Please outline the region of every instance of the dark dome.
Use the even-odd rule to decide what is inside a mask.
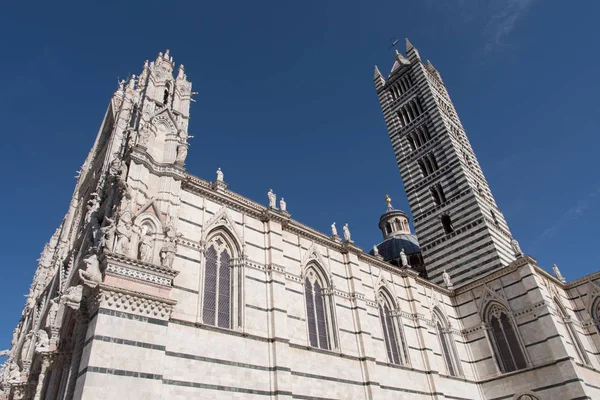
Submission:
[[[377,246],[379,253],[386,261],[400,257],[400,252],[404,249],[405,254],[408,256],[412,254],[420,253],[420,249],[416,234],[397,234],[385,240],[379,244]],[[369,254],[373,255],[373,250],[371,250]]]

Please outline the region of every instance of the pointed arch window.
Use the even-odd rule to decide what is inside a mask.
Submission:
[[[492,305],[489,310],[487,317],[490,333],[490,338],[495,355],[501,371],[505,373],[524,368],[527,366],[526,360],[516,332],[513,324],[506,310],[497,305]]]
[[[590,360],[584,347],[580,340],[578,335],[574,327],[571,319],[564,308],[560,303],[557,298],[554,298],[555,305],[572,344],[581,362],[586,364],[590,364]]]
[[[329,350],[333,348],[337,348],[337,339],[335,332],[333,301],[325,278],[313,268],[309,268],[304,283],[306,310],[309,340],[310,346],[323,349]]]
[[[204,324],[232,329],[243,327],[243,286],[244,278],[243,263],[239,257],[239,248],[226,230],[218,229],[214,232],[209,234],[203,254],[202,301],[202,320]]]
[[[458,376],[463,374],[461,364],[456,350],[455,343],[453,339],[452,332],[447,328],[448,324],[442,313],[438,309],[434,310],[436,334],[437,334],[443,358],[449,375],[454,376]]]
[[[397,317],[392,314],[394,309],[388,295],[382,290],[379,294],[379,303],[378,308],[382,330],[388,361],[395,364],[402,364],[408,362],[408,357],[407,350],[401,328],[398,324]]]

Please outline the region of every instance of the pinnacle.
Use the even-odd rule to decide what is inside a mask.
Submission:
[[[412,49],[414,48],[414,47],[411,42],[410,42],[408,38],[406,38],[406,50],[407,52]]]
[[[380,70],[379,70],[377,65],[375,65],[374,70],[374,77],[377,78],[382,76]]]

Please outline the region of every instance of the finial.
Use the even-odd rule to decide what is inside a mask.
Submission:
[[[400,55],[399,51],[397,50],[399,49],[395,49],[395,53],[396,55]]]
[[[163,53],[161,52],[158,53],[158,58],[162,58],[163,57]]]
[[[149,64],[149,60],[145,60],[144,67],[142,68],[148,68]]]
[[[185,79],[184,66],[183,64],[180,64],[178,72],[177,80]]]
[[[387,193],[385,198],[387,205],[387,210],[389,211],[393,209],[393,207],[391,203],[392,200],[391,199],[389,195]]]
[[[411,42],[410,42],[408,38],[406,38],[406,50],[407,52],[412,49],[414,48],[414,47]]]
[[[165,57],[168,61],[169,59],[169,54],[170,50],[168,49],[167,48],[164,55],[164,59]]]

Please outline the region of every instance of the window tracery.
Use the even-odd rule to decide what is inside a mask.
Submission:
[[[490,331],[490,339],[500,370],[505,373],[525,368],[527,364],[525,357],[512,322],[506,310],[494,303],[488,310],[487,317],[488,327]]]
[[[337,347],[337,340],[334,330],[334,313],[331,292],[328,288],[327,280],[312,267],[308,269],[304,282],[305,298],[308,332],[308,337],[310,346],[327,350]]]
[[[457,354],[452,334],[447,328],[447,322],[442,313],[436,308],[434,312],[435,327],[444,361],[449,375],[454,376],[462,375],[462,369],[459,358]]]
[[[393,315],[394,307],[391,305],[393,304],[381,290],[378,296],[378,308],[382,330],[388,361],[395,364],[400,364],[407,363],[408,359],[408,356],[402,332],[398,327],[397,317]]]

